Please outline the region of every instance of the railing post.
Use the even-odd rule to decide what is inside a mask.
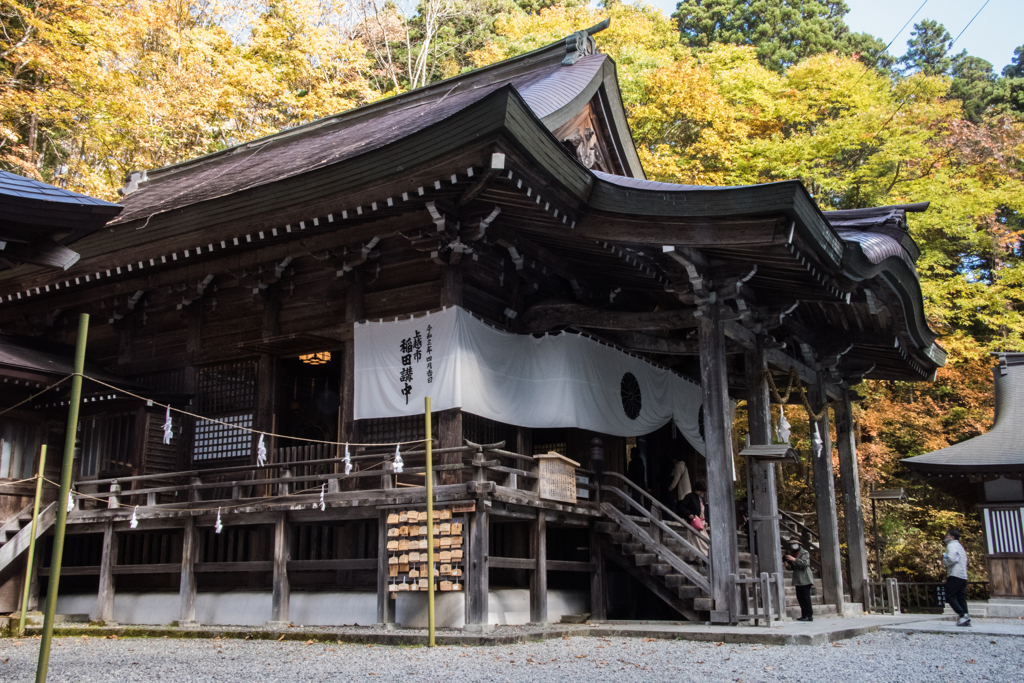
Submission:
[[[650,510],[652,521],[650,524],[650,534],[653,540],[659,543],[662,543],[662,529],[656,524],[654,520],[658,521],[662,521],[662,514],[660,509],[656,505],[652,504]]]
[[[390,490],[395,488],[394,482],[393,471],[394,468],[393,463],[386,461],[382,464],[381,489],[384,490]],[[427,523],[431,523],[429,519]]]
[[[288,481],[283,481],[278,484],[278,496],[288,496],[290,493],[290,485]],[[291,478],[292,474],[290,468],[284,468],[280,470],[280,478],[285,479]]]
[[[886,580],[889,600],[889,613],[895,615],[900,613],[898,585],[896,578],[890,578]]]
[[[157,505],[157,493],[147,493],[147,499],[146,506],[153,506]]]
[[[189,502],[195,502],[201,500],[200,490],[195,487],[202,483],[200,477],[191,477],[190,480],[191,487],[189,491]]]
[[[779,620],[783,622],[786,620],[786,606],[785,587],[783,577],[783,575],[779,573],[774,573],[772,576],[775,585],[778,608]]]
[[[119,506],[119,495],[121,491],[121,486],[116,482],[112,482],[109,489],[112,495],[108,497],[107,505],[108,509],[117,509]]]
[[[477,451],[473,457],[472,463],[474,468],[473,473],[473,482],[482,482],[486,481],[486,472],[483,466],[484,459],[484,455],[482,451]]]
[[[605,466],[605,451],[603,442],[600,438],[596,437],[591,440],[590,459],[590,468],[594,473],[593,483],[595,484],[593,503],[600,505],[601,501],[600,489],[603,477]]]
[[[238,500],[242,498],[241,491],[241,485],[236,481],[232,481],[232,500]]]
[[[339,479],[333,477],[328,479],[327,486],[327,493],[332,494],[339,493],[340,489]]]
[[[761,583],[762,605],[767,626],[772,627],[773,623],[773,619],[771,601],[771,593],[769,575],[765,572],[761,572]]]

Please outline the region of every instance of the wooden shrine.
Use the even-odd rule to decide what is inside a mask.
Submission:
[[[751,460],[758,555],[743,569],[737,543],[731,401],[747,401],[751,446],[772,444],[771,401],[807,402],[830,454],[830,410],[834,411],[850,567],[843,569],[831,458],[813,458],[824,600],[842,611],[845,573],[855,603],[866,574],[851,404],[861,378],[928,381],[945,360],[925,317],[907,218],[926,204],[823,212],[798,181],[743,187],[682,186],[647,180],[633,144],[612,60],[596,48],[601,24],[528,54],[200,158],[131,174],[123,191],[123,211],[104,226],[67,244],[81,257],[64,270],[25,259],[0,270],[0,330],[57,347],[73,342],[77,313],[91,313],[88,360],[111,381],[85,383],[99,400],[85,402],[61,589],[101,619],[131,619],[115,595],[171,596],[175,618],[288,622],[301,607],[304,623],[393,622],[395,582],[422,587],[422,521],[407,522],[424,507],[423,415],[355,420],[355,322],[395,320],[457,305],[498,329],[521,335],[580,335],[699,385],[702,454],[667,425],[636,437],[572,428],[533,429],[452,409],[434,414],[437,508],[460,518],[461,533],[435,536],[450,543],[450,588],[465,593],[467,629],[516,619],[549,622],[548,594],[562,590],[595,620],[640,609],[618,587],[639,583],[680,618],[729,623],[766,607],[741,598],[736,575],[782,573],[773,461]],[[66,390],[59,386],[0,418],[7,444],[24,440],[28,425],[50,444],[50,462],[60,462],[60,434],[47,430],[66,415]],[[710,530],[706,536],[675,515],[667,486],[675,457],[708,486]],[[529,615],[494,612],[502,590],[529,592]],[[623,387],[622,408],[628,417],[652,396]],[[631,457],[647,461],[644,487],[624,477]],[[20,558],[0,566],[0,581],[18,584]],[[559,479],[548,479],[546,453],[558,454]],[[28,396],[1,386],[4,407]],[[163,404],[176,410],[167,444]]]

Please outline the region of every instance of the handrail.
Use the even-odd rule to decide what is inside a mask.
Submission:
[[[602,503],[602,509],[607,516],[616,521],[619,526],[627,529],[632,536],[640,538],[644,545],[659,551],[659,555],[664,555],[663,560],[691,581],[695,585],[706,593],[711,594],[712,570],[710,564],[705,565],[709,568],[707,578],[681,559],[661,543],[655,540],[641,528],[629,519],[627,515],[608,503]],[[659,527],[679,538],[677,534],[663,524]],[[609,486],[606,490],[622,495],[621,491]],[[648,517],[653,524],[659,522],[652,517]]]
[[[711,545],[710,537],[693,527],[677,514],[624,476],[618,473],[612,472],[605,472],[605,477],[614,477],[621,480],[634,490],[640,493],[647,501],[656,506],[663,512],[667,513],[676,521],[681,524],[688,530],[704,537],[708,543],[710,549]]]
[[[819,534],[810,527],[795,517],[792,513],[783,510],[779,510],[780,515],[787,520],[796,525],[801,529],[805,530],[812,536],[820,540]]]
[[[627,503],[638,510],[642,516],[646,518],[660,529],[668,533],[710,567],[710,559],[708,555],[701,551],[690,541],[667,525],[662,520],[658,519],[638,503],[619,489],[609,486],[605,486],[600,490],[619,495]],[[695,530],[694,533],[699,534],[702,540],[708,542],[710,550],[710,538]]]

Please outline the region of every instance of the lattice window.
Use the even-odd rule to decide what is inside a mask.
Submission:
[[[360,438],[363,442],[372,443],[393,443],[399,441],[412,441],[425,438],[425,421],[422,415],[391,418],[381,418],[367,419],[358,421]],[[433,413],[432,417],[435,435],[437,431],[437,413]]]
[[[252,432],[233,428],[231,424],[252,429],[256,396],[257,368],[256,361],[240,361],[199,368],[197,380],[197,407],[200,414],[220,421],[196,420],[193,443],[193,460],[205,460],[225,458],[244,457],[251,455],[255,442],[255,436]]]
[[[984,508],[985,528],[989,554],[1015,554],[1024,553],[1024,507],[1007,509],[998,509]]]
[[[82,459],[82,476],[95,476],[102,472],[131,469],[132,463],[132,448],[134,433],[135,413],[124,413],[108,415],[98,415],[81,418]]]

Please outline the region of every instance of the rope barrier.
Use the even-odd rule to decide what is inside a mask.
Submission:
[[[75,375],[77,373],[71,373],[49,386],[34,394],[14,405],[0,411],[0,416],[30,401],[63,383]]]
[[[227,427],[256,434],[261,434],[271,437],[335,446],[356,446],[365,447],[410,445],[424,443],[427,439],[380,443],[362,443],[321,440],[280,434],[234,424],[213,418],[206,417],[174,407],[168,404],[164,404],[83,374],[83,378],[114,390],[131,397],[168,410],[212,423],[223,425]]]

